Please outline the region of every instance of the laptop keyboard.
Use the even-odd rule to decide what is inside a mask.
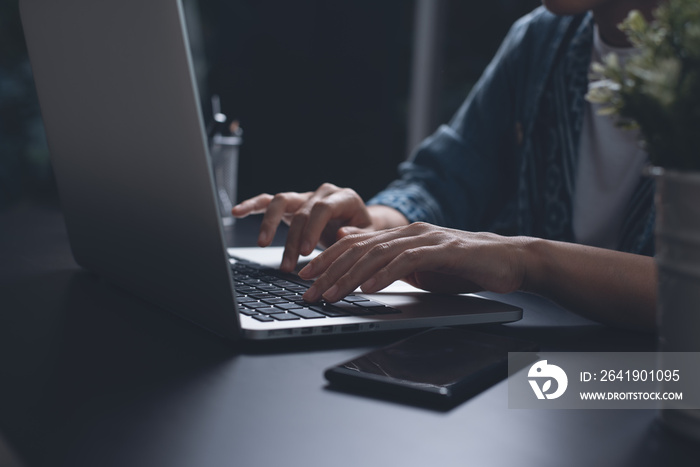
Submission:
[[[302,297],[311,284],[295,275],[286,273],[245,260],[232,257],[231,266],[239,312],[262,322],[268,322],[310,319],[320,319],[353,316],[362,316],[401,313],[399,310],[357,295],[348,295],[343,300],[333,303],[322,302],[310,303],[304,301]]]

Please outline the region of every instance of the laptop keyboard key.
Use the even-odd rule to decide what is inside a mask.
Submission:
[[[337,307],[330,305],[315,305],[308,308],[312,310],[323,314],[329,317],[336,317],[349,316],[349,314],[343,310]]]
[[[347,295],[347,296],[343,298],[343,301],[349,302],[366,301],[368,300],[366,298],[354,295],[350,294],[352,295]]]
[[[275,297],[271,298],[266,298],[262,300],[265,303],[272,304],[270,305],[284,304],[288,303],[288,301],[278,297]]]
[[[300,317],[294,314],[290,313],[276,313],[268,315],[270,316],[277,320],[282,321],[292,320],[296,320],[300,319]]]
[[[300,308],[296,309],[289,310],[289,312],[299,316],[306,319],[310,319],[325,318],[325,315],[312,310],[307,308]]]
[[[275,304],[275,307],[278,308],[285,310],[299,309],[303,308],[301,304],[297,303],[282,303],[280,304]]]
[[[240,313],[241,313],[248,316],[253,316],[258,314],[259,313],[255,310],[250,309],[242,307],[239,308]]]
[[[356,303],[351,303],[339,302],[334,304],[336,308],[341,310],[348,315],[352,315],[361,316],[375,314],[375,312],[370,309],[358,306],[356,306]]]
[[[248,296],[259,300],[275,297],[271,294],[266,292],[255,291],[257,292],[248,294]]]
[[[285,310],[272,306],[268,308],[262,308],[256,309],[257,312],[268,315],[278,313],[283,313],[286,311]]]
[[[359,301],[353,302],[354,305],[359,306],[364,308],[385,307],[385,305],[381,303],[369,300],[362,300],[364,301]]]

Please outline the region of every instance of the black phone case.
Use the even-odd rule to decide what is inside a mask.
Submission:
[[[383,348],[368,353],[326,370],[325,377],[331,384],[332,389],[344,390],[416,405],[428,405],[437,408],[449,408],[481,392],[506,377],[508,372],[508,352],[535,352],[538,346],[534,343],[506,337],[453,328],[436,328],[415,335]]]

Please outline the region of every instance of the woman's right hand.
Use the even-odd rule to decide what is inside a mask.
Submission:
[[[257,244],[262,247],[270,245],[281,221],[289,225],[289,232],[287,236],[283,258],[280,269],[288,272],[294,269],[300,255],[309,255],[318,244],[327,247],[346,234],[357,229],[373,229],[372,217],[361,197],[351,188],[341,188],[326,182],[313,192],[299,193],[293,192],[279,193],[275,195],[261,194],[240,203],[231,209],[233,216],[239,218],[252,214],[264,213]]]

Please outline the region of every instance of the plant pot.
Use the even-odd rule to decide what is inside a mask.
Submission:
[[[700,172],[683,172],[654,168],[651,173],[656,177],[656,261],[658,269],[658,297],[659,351],[664,352],[700,352]],[[664,402],[659,416],[664,425],[675,431],[700,441],[700,411],[683,405],[683,401]],[[683,387],[684,392],[700,392],[697,382],[689,381],[690,387]],[[660,363],[662,369],[674,369],[664,368],[663,358]]]

